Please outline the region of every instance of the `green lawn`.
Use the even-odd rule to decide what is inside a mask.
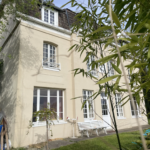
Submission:
[[[111,136],[100,137],[96,137],[98,138],[91,139],[84,141],[77,142],[71,145],[66,146],[55,149],[56,150],[117,150],[119,148],[118,145],[116,137],[116,135],[109,135]],[[132,144],[133,141],[139,140],[139,138],[140,136],[138,131],[134,132],[132,132],[122,133],[120,134],[120,138],[122,146],[126,149],[124,150],[136,150],[138,149],[135,144]]]

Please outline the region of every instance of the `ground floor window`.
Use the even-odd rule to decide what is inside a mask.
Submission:
[[[135,97],[133,97],[133,101],[135,105],[135,111],[133,106],[132,104],[130,99],[131,112],[132,116],[139,116],[140,114],[139,108],[137,103]]]
[[[83,90],[83,104],[85,101],[85,104],[83,108],[83,111],[84,119],[93,119],[94,118],[94,114],[93,109],[94,109],[93,106],[94,108],[92,97],[91,99],[92,93],[92,91]]]
[[[103,91],[101,94],[101,105],[102,111],[102,115],[108,115],[108,110],[107,97]]]
[[[59,89],[54,89],[38,88],[34,88],[33,105],[33,113],[37,111],[44,109],[42,108],[46,108],[49,107],[54,109],[57,114],[58,121],[59,120],[63,120],[63,107],[64,97],[63,99],[64,95],[64,91]],[[33,122],[37,122],[39,121],[35,118],[33,118]],[[39,120],[42,121],[44,120]]]
[[[117,93],[115,96],[116,106],[117,116],[119,117],[123,117],[124,116],[123,111],[123,107],[121,105],[121,101],[120,103],[121,99],[121,94]]]

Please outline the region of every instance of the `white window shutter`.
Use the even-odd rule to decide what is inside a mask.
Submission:
[[[55,25],[58,26],[58,12],[55,12]]]
[[[41,15],[42,17],[42,21],[44,21],[44,7],[42,7]]]

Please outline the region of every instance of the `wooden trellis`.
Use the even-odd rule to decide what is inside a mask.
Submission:
[[[1,123],[1,125],[3,125],[2,129],[0,133],[1,139],[0,144],[1,142],[1,150],[3,150],[4,144],[4,136],[6,140],[7,150],[9,150],[9,146],[8,137],[8,132],[7,123],[5,119],[3,119]]]

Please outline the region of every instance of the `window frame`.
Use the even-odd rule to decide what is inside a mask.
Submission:
[[[43,56],[42,63],[42,67],[45,69],[56,71],[60,71],[61,70],[61,66],[59,62],[58,64],[58,58],[56,57],[58,52],[57,51],[57,47],[56,46],[52,44],[47,42],[43,42]],[[44,65],[44,58],[47,59],[47,65]],[[51,55],[55,57],[54,59],[49,57],[51,56]],[[47,52],[46,51],[45,45],[47,45]],[[54,66],[49,66],[51,65],[51,62],[53,65]],[[55,56],[54,54],[53,50],[54,52],[55,50]],[[51,49],[52,46],[53,49]],[[46,54],[46,52],[47,53],[47,57]],[[52,54],[51,52],[52,50]],[[44,54],[45,52],[45,56]],[[50,61],[52,60],[52,62]],[[55,63],[54,61],[55,59]]]
[[[95,57],[93,56],[91,57],[90,55],[86,63],[87,68],[87,72],[91,73],[93,76],[98,77],[98,72],[96,68],[93,70],[92,71],[92,66],[89,65],[93,62],[91,61],[95,61]]]
[[[34,87],[33,92],[33,102],[34,100],[34,96],[35,96],[34,94],[34,90],[37,89],[37,102],[36,111],[39,111],[40,109],[40,89],[46,89],[47,91],[47,103],[50,103],[50,96],[51,98],[50,94],[50,90],[54,90],[53,89],[57,90],[57,119],[52,121],[56,124],[60,124],[65,123],[64,119],[65,117],[64,111],[65,112],[64,108],[65,110],[64,105],[64,89],[47,88],[38,87]],[[59,107],[59,99],[61,96],[59,94],[59,90],[62,90],[62,95],[63,93],[62,97],[62,101],[63,107],[62,106],[63,112],[62,112],[63,114],[63,118],[61,121],[59,118],[59,112],[60,114]],[[36,126],[46,125],[46,121],[40,121],[37,119],[35,123],[32,119],[32,122],[35,127]],[[32,110],[32,116],[33,114],[33,108]],[[42,97],[44,97],[43,95]],[[50,109],[50,106],[49,107]]]
[[[136,97],[133,97],[135,104],[137,108],[137,110],[136,110],[138,113],[138,115],[132,115],[132,112],[134,112],[136,114],[134,111],[135,110],[132,110],[132,107],[134,106],[131,106],[132,104],[130,99],[130,109],[132,118],[141,117],[140,110],[135,98]]]
[[[107,62],[107,67],[108,77],[115,75],[115,71],[111,64],[111,62],[115,62],[114,63],[116,62],[113,60],[111,60]],[[113,74],[111,73],[112,69],[114,73]],[[111,68],[109,72],[109,66]]]
[[[105,74],[105,70],[101,71],[103,70],[100,69],[102,66],[103,68],[104,69],[104,65],[105,67],[106,70],[106,63],[103,64],[103,65],[99,65],[99,70],[100,73]]]
[[[118,120],[120,118],[124,118],[124,111],[123,106],[120,105],[123,103],[117,104],[120,102],[119,99],[121,100],[121,93],[116,93],[115,96],[116,110]],[[120,112],[119,108],[120,110],[121,108],[122,112]],[[121,113],[123,114],[121,117]],[[120,97],[118,97],[119,94]],[[117,112],[117,110],[118,110],[118,111]]]
[[[102,116],[109,116],[110,115],[109,112],[109,106],[107,94],[106,96],[104,91],[102,91],[100,95],[101,99],[101,104]],[[105,106],[102,102],[102,100],[105,100]],[[105,108],[103,107],[104,105],[105,107]],[[108,108],[106,108],[106,107],[107,107]]]
[[[93,120],[95,118],[95,114],[93,110],[93,113],[92,112],[93,116],[93,117],[90,118],[90,112],[89,107],[89,103],[87,100],[86,103],[85,103],[87,107],[87,111],[86,115],[87,113],[87,118],[84,117],[84,113],[85,115],[84,110],[84,106],[83,109],[83,117],[85,122],[91,120]],[[90,90],[83,90],[82,92],[83,98],[83,103],[84,101],[84,96],[86,96],[87,98],[88,94],[87,93],[89,92],[91,92],[91,96],[93,93],[94,92]],[[94,103],[93,99],[91,99],[92,101],[93,108],[94,110]],[[87,95],[84,95],[84,91],[86,92],[86,94]]]
[[[42,21],[43,21],[46,23],[50,24],[51,25],[58,26],[58,11],[54,10],[50,8],[48,8],[45,6],[43,6],[42,9],[41,13],[42,19],[41,17]],[[45,21],[44,20],[44,16],[45,10],[48,10],[48,22]],[[54,13],[54,24],[51,23],[51,17],[50,19],[51,12]]]

